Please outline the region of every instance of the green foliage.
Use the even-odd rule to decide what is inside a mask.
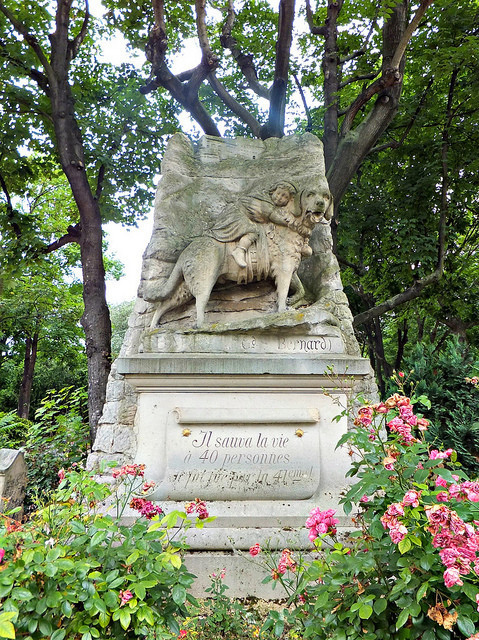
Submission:
[[[479,597],[479,581],[474,570],[479,551],[475,529],[478,516],[479,484],[468,480],[467,475],[459,468],[454,451],[432,452],[415,427],[424,428],[427,424],[412,409],[423,410],[421,402],[396,394],[383,403],[361,409],[355,422],[356,428],[342,437],[338,445],[347,447],[353,458],[349,475],[356,479],[341,500],[345,514],[353,513],[353,521],[357,529],[339,541],[336,537],[336,519],[331,519],[334,512],[313,510],[307,522],[317,555],[310,563],[291,561],[288,568],[275,567],[286,586],[290,585],[289,608],[283,612],[284,623],[277,628],[280,637],[285,623],[296,628],[302,638],[354,640],[359,638],[405,640],[425,639],[450,640],[472,636],[479,627],[477,604]],[[267,626],[277,626],[279,617],[270,615]],[[328,523],[327,530],[317,528],[319,522]],[[391,431],[386,435],[385,422]]]
[[[193,637],[199,640],[219,640],[223,638],[242,640],[250,639],[254,633],[259,634],[260,619],[258,613],[238,600],[229,598],[226,594],[228,587],[224,582],[225,572],[223,570],[211,575],[211,586],[206,589],[207,597],[197,613],[192,608],[188,618],[182,626],[185,638]]]
[[[110,314],[112,326],[112,356],[117,357],[120,351],[126,331],[128,327],[128,319],[134,307],[135,301],[122,302],[122,303],[110,306]]]
[[[475,350],[453,338],[447,340],[440,350],[433,345],[421,343],[416,345],[403,361],[404,371],[410,371],[407,380],[418,395],[427,395],[431,402],[431,407],[424,410],[424,414],[432,423],[426,439],[437,446],[452,447],[457,450],[459,460],[473,477],[479,477],[479,390],[475,385],[466,381],[466,377],[471,378],[479,373],[479,358]]]
[[[57,485],[59,470],[84,462],[89,446],[89,431],[87,409],[87,394],[85,390],[68,387],[58,391],[50,391],[44,399],[35,414],[35,419],[30,425],[25,437],[24,446],[28,477],[25,505],[27,510],[32,509],[36,499],[41,496],[44,501]]]
[[[132,497],[142,493],[143,473],[141,465],[120,468],[118,484],[114,487],[96,481],[78,467],[67,474],[46,505],[40,507],[23,526],[6,519],[0,529],[0,546],[5,551],[0,578],[0,638],[14,638],[12,624],[18,636],[27,636],[33,640],[73,638],[88,640],[99,638],[175,638],[179,632],[178,620],[186,615],[188,602],[197,603],[187,592],[195,577],[185,569],[181,554],[185,547],[181,539],[181,530],[201,522],[190,520],[184,512],[173,512],[163,517],[156,514],[151,523],[141,517],[129,526],[121,525],[121,518]],[[112,506],[105,513],[105,500]]]
[[[0,448],[10,448],[15,449],[20,447],[24,444],[26,435],[29,425],[29,421],[18,417],[15,411],[9,412],[0,412]]]

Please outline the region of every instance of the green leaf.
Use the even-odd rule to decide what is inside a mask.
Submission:
[[[461,586],[461,591],[466,594],[468,598],[472,600],[474,602],[476,602],[476,596],[479,592],[479,588],[476,586],[466,581],[464,581],[464,583],[462,587]]]
[[[409,609],[406,609],[402,611],[398,617],[396,624],[396,629],[398,629],[402,627],[407,621],[409,617],[410,613],[409,614]]]
[[[27,601],[34,597],[33,596],[32,593],[27,589],[19,587],[17,587],[12,590],[11,597],[15,599],[20,601],[25,600]]]
[[[119,617],[120,623],[123,629],[127,630],[130,624],[131,620],[131,615],[128,609],[121,609],[120,612]]]
[[[127,557],[126,562],[127,565],[132,565],[140,556],[140,552],[136,549]]]
[[[467,637],[474,635],[476,631],[474,623],[468,617],[460,615],[457,620],[457,625],[462,634]]]
[[[179,585],[175,585],[172,590],[172,596],[173,600],[176,604],[180,606],[181,605],[185,602],[186,598],[186,590],[183,586]]]
[[[0,617],[0,638],[15,639],[15,630],[14,626],[11,622],[3,620]]]
[[[360,608],[358,614],[361,619],[369,619],[373,612],[373,608],[368,604],[363,604]]]
[[[61,610],[64,615],[68,618],[71,617],[73,609],[72,608],[71,603],[64,599],[61,605]]]
[[[429,588],[429,582],[426,581],[420,585],[416,594],[416,601],[419,602],[426,594]]]
[[[387,607],[387,602],[386,598],[380,598],[375,600],[373,607],[376,614],[381,614]]]
[[[411,541],[410,541],[409,537],[406,537],[398,543],[398,548],[401,554],[403,554],[407,552],[411,549],[412,545]]]
[[[109,624],[111,616],[109,614],[101,613],[100,612],[99,619],[99,623],[102,628],[106,628]]]
[[[58,629],[52,634],[51,639],[52,640],[63,640],[66,634],[66,630],[62,629]]]
[[[39,621],[39,623],[38,627],[41,633],[45,636],[49,636],[51,635],[53,630],[50,621],[43,619]]]

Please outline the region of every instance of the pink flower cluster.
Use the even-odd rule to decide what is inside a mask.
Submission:
[[[260,547],[259,543],[255,543],[249,550],[250,555],[253,557],[257,556],[261,551],[261,547]]]
[[[133,498],[130,502],[130,507],[135,510],[138,511],[141,516],[143,516],[149,520],[156,516],[163,516],[164,512],[162,508],[158,505],[154,505],[151,501],[147,501],[146,499],[142,498]]]
[[[387,509],[385,514],[380,519],[383,526],[388,532],[393,543],[397,544],[404,539],[408,532],[406,526],[399,520],[399,516],[404,516],[404,507],[402,503],[392,503]]]
[[[449,587],[463,584],[461,576],[470,574],[472,565],[475,573],[479,575],[479,560],[476,555],[479,550],[479,535],[472,524],[464,522],[455,511],[442,504],[436,504],[425,509],[429,524],[427,529],[433,536],[433,546],[440,549],[439,554],[446,569],[443,574],[445,585]]]
[[[407,491],[401,502],[390,504],[385,513],[380,519],[383,526],[388,531],[392,541],[397,544],[404,539],[408,532],[407,528],[398,518],[405,515],[405,507],[410,507],[415,508],[419,506],[419,500],[421,496],[421,491],[410,489],[412,490]]]
[[[429,452],[429,459],[432,460],[441,459],[445,459],[449,458],[454,451],[454,450],[450,448],[442,452],[434,449]]]
[[[387,424],[391,431],[399,434],[402,440],[402,444],[408,445],[418,441],[412,434],[412,427],[416,428],[421,431],[426,431],[429,425],[429,421],[423,418],[419,418],[415,415],[409,398],[396,393],[384,402],[362,407],[358,410],[358,415],[354,422],[355,425],[370,428],[375,414],[386,414],[393,409],[398,409],[399,415],[395,417]],[[376,436],[374,429],[370,429],[370,439],[374,440]]]
[[[306,521],[305,525],[309,530],[309,538],[312,543],[319,535],[329,534],[327,535],[334,535],[337,530],[335,525],[340,521],[333,517],[336,511],[332,509],[321,511],[319,506],[311,511],[309,517]]]
[[[272,569],[271,573],[273,580],[279,580],[280,576],[285,574],[287,570],[295,572],[297,567],[297,563],[292,556],[292,552],[288,549],[284,549],[281,555],[276,569]]]
[[[436,496],[437,502],[446,502],[452,499],[458,501],[469,500],[472,502],[479,502],[479,482],[471,481],[465,481],[458,484],[459,476],[453,474],[452,476],[456,483],[449,484],[445,479],[437,476],[436,483],[436,487],[442,487],[448,490],[444,491],[440,491]]]
[[[133,593],[129,590],[120,590],[119,594],[120,602],[120,606],[122,606],[127,603],[127,602],[133,598]]]
[[[6,552],[5,553],[5,549],[1,548],[0,549],[0,563],[2,562]]]
[[[209,514],[206,505],[206,503],[198,498],[196,498],[194,502],[190,502],[185,504],[185,510],[187,514],[192,514],[196,512],[198,518],[201,520],[208,518]]]
[[[133,476],[144,477],[145,464],[138,465],[140,464],[127,464],[129,465],[124,465],[118,469],[114,469],[112,473],[113,478],[117,478],[123,476],[131,475]]]

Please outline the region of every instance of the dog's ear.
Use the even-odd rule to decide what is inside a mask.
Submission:
[[[330,192],[330,200],[329,205],[324,214],[324,218],[328,221],[329,221],[333,218],[334,212],[334,200],[332,195]]]

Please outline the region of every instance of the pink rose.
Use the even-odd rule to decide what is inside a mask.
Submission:
[[[445,570],[443,576],[445,585],[449,588],[455,585],[459,585],[460,586],[464,584],[460,578],[460,573],[458,568],[454,567],[450,567]]]
[[[449,494],[446,492],[442,492],[444,491],[440,492],[436,495],[437,502],[447,502],[449,499]]]
[[[120,602],[120,606],[122,606],[127,603],[127,602],[133,598],[133,593],[129,590],[120,590],[119,594]]]
[[[418,507],[419,505],[419,499],[421,494],[422,493],[415,490],[411,490],[407,491],[403,499],[402,504],[406,506]]]
[[[389,533],[391,539],[393,543],[397,544],[404,539],[408,532],[407,528],[401,524],[396,525],[390,528]]]

